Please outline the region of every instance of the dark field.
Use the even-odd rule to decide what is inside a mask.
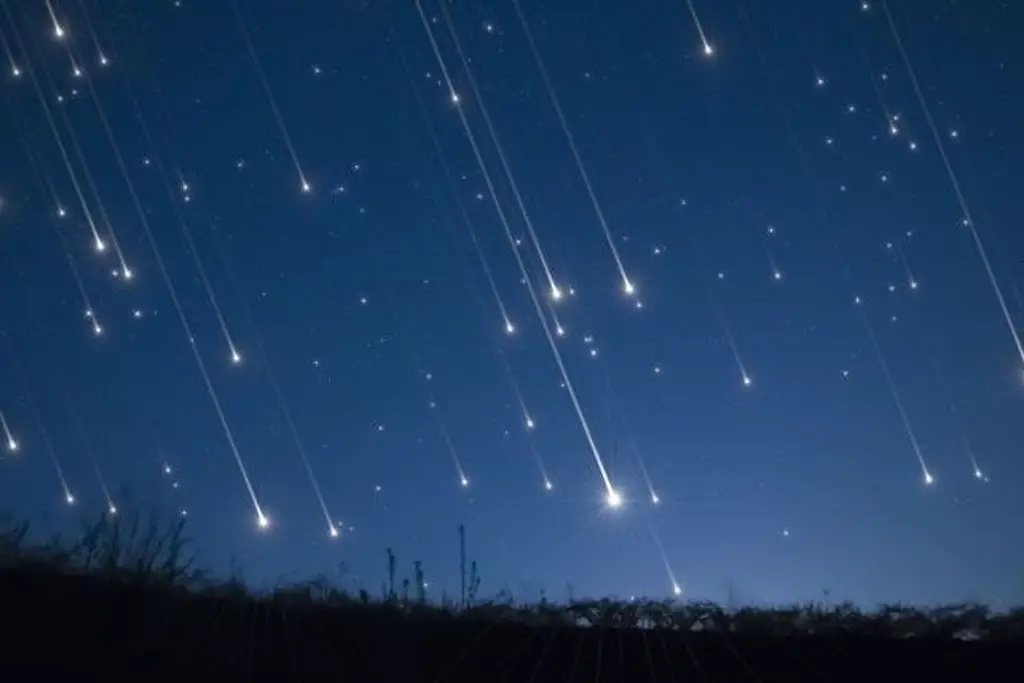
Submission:
[[[407,580],[396,592],[392,565],[380,599],[342,594],[317,581],[256,595],[237,582],[209,582],[180,561],[174,544],[182,526],[171,526],[165,535],[136,529],[135,541],[102,522],[102,533],[61,549],[28,546],[16,530],[1,536],[0,600],[4,625],[3,648],[13,680],[74,675],[76,680],[357,681],[851,681],[1021,681],[1024,621],[1019,612],[992,616],[979,606],[957,606],[928,612],[892,607],[868,615],[842,605],[770,610],[725,610],[709,604],[598,601],[528,605],[467,600],[443,606],[422,602],[422,594],[409,597]]]

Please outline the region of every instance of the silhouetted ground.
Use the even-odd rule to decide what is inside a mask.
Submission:
[[[372,609],[351,609],[322,605],[284,605],[239,596],[197,595],[181,589],[131,584],[101,577],[68,575],[36,566],[0,570],[0,606],[5,626],[2,644],[12,681],[71,675],[97,681],[215,680],[348,681],[647,681],[1001,681],[1021,680],[1024,649],[1020,643],[958,640],[934,637],[903,639],[850,635],[772,637],[672,631],[665,629],[536,626],[439,616],[405,616]]]
[[[381,598],[343,592],[318,579],[255,594],[239,580],[216,581],[193,567],[182,518],[167,524],[134,516],[103,517],[72,542],[29,543],[27,525],[0,524],[0,649],[6,664],[0,682],[75,677],[74,681],[307,681],[458,682],[546,681],[571,682],[752,681],[959,681],[1024,681],[1024,608],[993,615],[983,605],[955,605],[924,610],[893,604],[865,613],[848,604],[728,610],[710,603],[593,600],[515,604],[508,595],[490,602],[477,599],[480,580],[475,562],[467,563],[464,529],[459,529],[460,565],[464,567],[465,593],[458,601],[429,602],[418,561],[413,580],[397,578],[397,559],[388,549]]]

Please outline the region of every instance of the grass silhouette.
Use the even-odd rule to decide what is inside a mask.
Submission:
[[[1024,639],[1024,607],[997,614],[978,604],[960,604],[924,609],[895,604],[864,612],[848,603],[729,609],[705,601],[586,599],[517,603],[507,591],[487,600],[480,599],[481,578],[475,561],[467,561],[465,528],[458,527],[461,576],[457,598],[428,599],[420,561],[412,562],[412,577],[399,579],[398,558],[388,548],[380,595],[342,590],[324,578],[288,583],[263,591],[252,590],[237,576],[221,580],[196,566],[184,519],[131,514],[101,516],[73,540],[30,541],[28,523],[0,522],[0,594],[9,664],[25,671],[85,675],[95,680],[176,680],[217,677],[222,680],[496,681],[721,681],[1009,680],[1020,666],[1019,649]]]

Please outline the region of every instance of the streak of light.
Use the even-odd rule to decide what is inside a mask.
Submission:
[[[714,49],[712,45],[709,41],[706,35],[694,5],[693,0],[687,0],[687,5],[699,35],[702,45],[704,55],[711,57],[714,53]]]
[[[300,182],[300,191],[306,195],[312,191],[312,186],[308,180],[301,164],[290,134],[285,124],[284,120],[258,57],[240,10],[234,0],[229,0],[236,19],[237,24],[255,68],[257,74],[285,143],[294,165]]]
[[[858,314],[858,318],[871,342],[877,361],[882,371],[891,397],[899,415],[907,438],[919,467],[924,485],[934,485],[935,479],[925,460],[915,433],[892,376],[885,356],[879,344],[873,327],[864,309],[863,300],[856,292],[856,288],[850,268],[839,242],[837,234],[829,213],[821,198],[821,194],[815,182],[806,156],[793,127],[790,115],[779,91],[777,82],[767,63],[752,25],[745,13],[743,19],[750,33],[763,73],[771,86],[777,108],[785,126],[815,207],[828,234],[846,285]]]
[[[228,350],[228,360],[234,365],[240,365],[243,359],[227,324],[225,315],[216,295],[187,221],[176,200],[169,178],[159,154],[154,153],[153,157],[156,168],[161,177],[165,189],[170,200],[171,207],[188,247],[188,251],[199,275],[204,291],[214,313]],[[155,144],[140,109],[136,108],[137,117],[147,142],[151,149],[156,149]]]
[[[471,147],[493,203],[513,252],[522,277],[545,335],[590,448],[591,454],[602,478],[609,503],[619,498],[613,485],[583,412],[582,408],[568,374],[540,302],[515,242],[507,216],[497,196],[497,192],[462,107],[456,108],[468,141]],[[429,22],[423,10],[420,0],[416,0],[415,4],[450,93],[455,90]]]
[[[624,405],[615,389],[608,364],[603,359],[599,361],[599,365],[606,389],[610,423],[614,422],[613,414],[618,417],[618,426],[624,434],[630,450],[636,461],[647,489],[650,502],[654,505],[659,505],[661,500],[654,485],[645,461],[638,446],[634,432],[629,423]]]
[[[0,28],[0,43],[1,44],[8,62],[9,72],[13,78],[20,78],[22,71],[17,62],[10,44],[2,28]]]
[[[121,276],[126,280],[133,280],[133,272],[127,263],[99,192],[85,159],[76,135],[65,110],[60,108],[62,118],[87,180],[91,188],[102,219],[106,225],[111,237],[111,241],[121,266]],[[126,170],[120,150],[93,84],[91,78],[85,78],[87,87],[109,142],[114,152],[126,184],[131,186],[131,182]],[[70,46],[65,46],[69,54],[73,59],[73,54]],[[48,75],[44,68],[44,74],[50,80]]]
[[[910,61],[886,1],[882,0],[881,6],[909,76],[919,103],[924,113],[958,203],[965,227],[969,229],[978,254],[983,264],[990,285],[999,305],[1023,366],[1024,366],[1024,347],[1007,305],[1000,285],[997,279],[961,188],[960,182],[952,167],[944,142],[935,123],[931,110],[924,96],[915,71]]]
[[[476,227],[471,219],[466,206],[456,186],[449,161],[440,142],[436,128],[431,120],[422,96],[415,84],[406,54],[394,30],[393,25],[389,22],[392,42],[396,47],[409,87],[414,96],[420,117],[426,128],[436,156],[443,170],[451,196],[455,202],[461,219],[469,234],[476,256],[501,316],[505,334],[510,335],[516,334],[516,328],[509,314],[496,282],[492,269],[479,241]]]
[[[724,306],[715,292],[714,284],[709,281],[706,266],[702,263],[697,263],[698,267],[701,273],[710,302],[721,327],[739,373],[742,386],[749,389],[753,386],[753,380],[742,357]],[[702,252],[699,246],[698,237],[689,235],[690,228],[688,222],[684,217],[684,231],[688,234],[684,237],[690,245],[693,252],[699,260],[703,261]],[[686,205],[681,202],[680,207],[685,209]]]
[[[65,400],[87,458],[95,475],[105,501],[109,514],[116,514],[117,510],[106,479],[98,460],[85,423],[82,418],[70,395],[65,392]]]
[[[22,388],[26,395],[28,404],[41,436],[44,448],[49,458],[61,488],[66,503],[74,504],[75,498],[69,486],[60,461],[57,455],[51,435],[43,420],[35,400],[32,394],[23,369],[16,354],[13,344],[7,336],[6,331],[0,331],[0,336],[3,336],[12,365],[19,378]]]
[[[257,349],[268,377],[269,382],[274,392],[280,408],[284,416],[292,439],[326,522],[330,537],[337,537],[338,531],[329,510],[319,482],[314,472],[305,447],[301,438],[289,407],[272,367],[271,363],[264,350],[258,333],[254,327],[253,332]]]
[[[516,399],[522,419],[523,431],[527,446],[536,464],[546,491],[550,492],[553,488],[553,483],[549,475],[547,467],[537,447],[532,433],[537,426],[526,405],[521,389],[510,362],[504,350],[499,346],[497,351],[502,361],[503,368],[509,385]]]
[[[92,22],[89,11],[86,6],[84,0],[78,0],[79,7],[84,18],[87,30],[90,35],[97,54],[97,60],[100,66],[105,67],[109,65],[109,60],[101,44]]]
[[[564,295],[562,289],[558,286],[536,233],[532,220],[523,201],[517,182],[507,159],[505,152],[492,121],[456,31],[445,2],[440,2],[441,11],[462,66],[485,124],[517,205],[522,216],[529,237],[533,245],[548,284],[549,295],[552,301],[560,301]]]
[[[675,573],[672,567],[663,543],[653,522],[648,517],[648,525],[651,535],[667,574],[670,582],[670,586],[673,596],[678,597],[682,595],[683,591],[681,584],[678,581]]]
[[[7,105],[30,166],[51,200],[57,207],[57,218],[62,219],[66,217],[67,213],[60,204],[53,180],[38,159],[29,142],[28,132],[10,99],[5,96],[5,101]],[[94,335],[99,336],[102,332],[102,327],[97,317],[81,276],[79,267],[67,242],[60,225],[55,225],[55,231],[61,243],[62,249],[67,259],[72,276],[82,301],[85,316],[90,322]]]
[[[58,132],[57,126],[50,107],[33,70],[27,64],[25,69],[29,75],[48,124],[57,146],[83,212],[92,234],[94,247],[97,252],[105,252],[106,244],[100,235],[94,219],[84,196],[81,186],[62,139]],[[13,30],[13,35],[21,51],[27,54],[24,44],[6,2],[0,0],[0,4]]]
[[[204,361],[198,349],[193,332],[184,311],[176,288],[171,278],[141,202],[129,175],[123,159],[115,145],[115,155],[124,178],[148,243],[153,253],[160,272],[185,335],[186,340],[202,379],[208,396],[213,406],[232,456],[249,497],[256,516],[258,528],[262,530],[268,529],[270,525],[269,518],[265,515],[241,454]],[[137,112],[140,112],[137,99],[132,93],[132,99]],[[130,83],[125,75],[126,83],[130,88]]]
[[[308,454],[293,417],[293,415],[269,358],[266,353],[254,318],[242,295],[242,290],[219,240],[214,230],[214,236],[229,277],[255,342],[256,349],[280,408],[285,419],[293,442],[327,525],[328,535],[332,538],[338,538],[339,530],[330,512],[318,478],[313,469]]]
[[[67,36],[67,32],[63,25],[60,22],[52,5],[51,0],[43,0],[51,21],[53,31],[53,35],[55,39],[63,41]]]
[[[535,62],[541,75],[550,100],[554,108],[580,174],[614,260],[620,276],[624,293],[632,297],[636,292],[635,285],[628,275],[601,207],[579,152],[573,135],[568,125],[567,120],[535,41],[531,30],[518,0],[512,0]]]
[[[232,456],[245,486],[256,515],[259,529],[269,528],[269,521],[264,513],[224,412],[219,398],[197,346],[193,332],[185,314],[179,297],[147,219],[136,194],[132,188],[131,193],[137,209],[142,219],[143,230],[170,296],[184,333],[187,342],[203,381],[207,393],[212,403]]]
[[[55,230],[60,240],[62,249],[65,254],[72,275],[84,306],[84,316],[88,321],[92,329],[94,336],[101,336],[103,332],[103,327],[97,316],[96,311],[92,304],[76,261],[59,226],[57,226]]]
[[[2,429],[6,448],[8,452],[13,453],[18,452],[21,446],[15,437],[12,431],[5,415],[2,409],[0,409],[0,426]]]

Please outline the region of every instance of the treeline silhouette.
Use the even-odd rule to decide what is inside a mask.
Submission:
[[[101,517],[72,541],[30,542],[27,523],[0,526],[0,610],[5,628],[0,642],[12,680],[73,675],[104,682],[117,681],[476,681],[637,681],[1020,681],[1024,649],[1024,608],[994,615],[982,605],[962,604],[927,610],[891,605],[866,613],[848,604],[815,604],[774,609],[724,609],[714,604],[648,600],[622,602],[605,599],[518,604],[507,594],[481,601],[477,564],[467,561],[465,529],[458,528],[461,575],[460,596],[429,601],[420,562],[413,562],[411,578],[398,579],[398,558],[388,549],[380,594],[343,591],[323,578],[294,583],[263,592],[252,591],[238,577],[219,581],[195,566],[183,520],[136,515]]]

